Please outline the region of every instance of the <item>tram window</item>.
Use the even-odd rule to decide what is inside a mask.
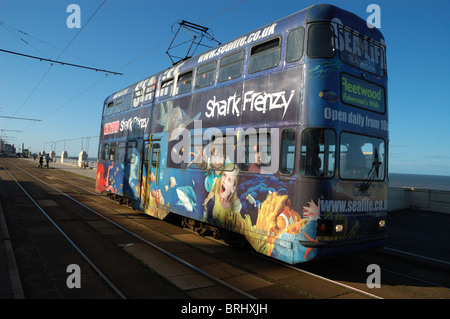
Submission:
[[[180,94],[185,93],[190,91],[192,86],[192,79],[193,75],[191,70],[190,72],[188,72],[179,76],[177,84],[176,94]]]
[[[238,148],[238,159],[239,167],[242,171],[246,171],[256,173],[270,173],[271,157],[271,135],[268,131],[265,133],[258,133],[248,134],[244,136],[243,141],[239,143]]]
[[[242,73],[243,69],[244,59],[244,51],[241,51],[223,58],[220,63],[218,79],[218,82],[221,82],[229,80],[240,77]]]
[[[110,144],[109,160],[111,161],[115,161],[116,149],[116,143],[114,142]]]
[[[119,142],[117,150],[117,154],[116,156],[117,162],[123,163],[125,160],[126,143],[124,142]]]
[[[328,24],[315,24],[310,27],[308,33],[308,42],[307,53],[309,57],[314,58],[329,58],[334,56],[335,49],[333,44],[334,34],[332,27]]]
[[[308,177],[330,178],[334,176],[336,152],[336,136],[334,131],[330,129],[307,129],[302,132],[301,151],[301,160],[300,171],[303,176]]]
[[[118,113],[122,111],[122,107],[123,97],[117,98],[115,102],[114,113]]]
[[[340,155],[340,176],[344,179],[368,179],[373,171],[378,170],[378,174],[373,177],[374,180],[384,180],[385,145],[384,140],[361,135],[353,134],[345,132],[341,134]]]
[[[129,164],[133,164],[136,162],[137,152],[137,142],[135,141],[128,141],[126,144],[126,146],[125,163]]]
[[[293,173],[294,169],[295,157],[295,130],[291,129],[287,129],[282,132],[281,142],[280,159],[280,173],[289,175]]]
[[[191,135],[191,148],[189,156],[189,168],[195,168],[218,171],[223,170],[234,170],[234,165],[236,142],[236,136],[233,134],[224,136],[213,135],[210,139],[205,140],[203,135]],[[229,164],[233,164],[232,166],[228,166]]]
[[[106,111],[106,116],[112,115],[114,110],[114,102],[109,102],[111,103],[108,103]]]
[[[170,97],[172,95],[174,84],[174,80],[172,79],[162,82],[161,86],[159,98],[162,99]]]
[[[107,103],[104,103],[103,116],[104,117],[107,115],[108,105]]]
[[[156,87],[156,85],[154,81],[149,80],[147,83],[147,85],[144,89],[144,99],[143,104],[147,104],[153,102],[154,94]]]
[[[215,79],[216,61],[214,61],[207,64],[200,66],[197,70],[196,80],[195,87],[197,89],[205,87],[211,85],[214,81]]]
[[[132,95],[131,93],[126,95],[125,95],[123,99],[123,103],[122,110],[124,111],[129,110],[131,106]]]
[[[155,88],[155,85],[147,87],[144,90],[144,102],[142,103],[146,104],[151,103],[153,100]]]
[[[251,50],[249,65],[249,73],[253,73],[268,69],[274,67],[278,65],[280,60],[281,52],[280,38],[275,38],[264,43],[253,47]]]
[[[133,102],[133,107],[138,107],[142,101],[142,89],[138,89],[134,91]]]
[[[186,142],[185,139],[186,137],[182,134],[181,134],[171,139],[168,143],[168,150],[170,150],[167,158],[167,162],[166,166],[172,168],[178,168],[185,169],[190,161],[189,153],[189,149],[185,149],[185,145],[189,145],[187,140]]]
[[[303,53],[305,31],[303,27],[301,27],[290,32],[287,39],[287,47],[286,60],[288,63],[298,61],[302,57]]]
[[[203,160],[206,164],[206,169],[213,169],[214,171],[218,171],[222,170],[231,171],[235,169],[234,160],[234,154],[236,143],[236,138],[234,134],[228,134],[224,136],[220,135],[212,135],[209,143],[204,149]],[[210,180],[211,184],[214,180]]]
[[[109,152],[109,145],[110,144],[106,143],[104,144],[103,145],[101,151],[101,160],[106,161],[108,160]]]
[[[188,159],[188,167],[196,169],[206,169],[206,149],[207,141],[203,140],[203,135],[197,135],[191,134],[190,150]],[[185,155],[185,149],[178,151],[179,156]]]
[[[149,157],[149,151],[150,145],[148,141],[146,141],[144,146],[143,155],[143,165],[146,166],[148,165]]]
[[[152,167],[156,167],[158,163],[158,157],[160,150],[160,144],[156,143],[152,145],[151,162]]]

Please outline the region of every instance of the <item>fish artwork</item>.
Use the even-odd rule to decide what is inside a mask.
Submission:
[[[180,205],[185,207],[185,209],[191,212],[195,209],[197,205],[196,202],[196,195],[193,188],[190,186],[184,186],[182,187],[178,187],[176,190],[179,200],[176,205]]]

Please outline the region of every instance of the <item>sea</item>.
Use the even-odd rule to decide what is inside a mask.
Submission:
[[[415,174],[411,174],[389,173],[389,187],[410,187],[415,188],[435,190],[450,191],[450,176],[429,175]]]
[[[412,188],[425,189],[446,191],[450,191],[450,176],[429,175],[415,174],[391,173],[389,175],[389,187],[408,187]],[[96,167],[97,158],[88,158],[88,162],[89,166],[93,168]],[[68,163],[77,164],[78,158],[76,157],[70,157],[65,161]],[[61,160],[57,156],[57,161]]]

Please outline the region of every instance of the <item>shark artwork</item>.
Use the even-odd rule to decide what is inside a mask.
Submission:
[[[179,200],[176,205],[179,205],[184,206],[187,211],[193,212],[197,205],[196,202],[196,196],[194,190],[191,186],[185,186],[181,187],[178,187],[176,190]]]
[[[160,108],[161,116],[159,122],[164,127],[164,131],[167,131],[171,133],[169,140],[170,141],[174,139],[178,136],[172,136],[172,132],[177,128],[185,128],[191,123],[199,119],[201,115],[200,111],[194,118],[190,118],[186,113],[180,106],[173,107],[172,101],[168,101],[164,107],[164,103],[161,103]]]

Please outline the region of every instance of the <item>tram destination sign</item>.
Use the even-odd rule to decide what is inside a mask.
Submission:
[[[385,113],[385,93],[384,89],[380,86],[373,84],[361,79],[351,76],[347,74],[343,73],[341,76],[341,98],[344,103],[358,107],[381,113]]]

